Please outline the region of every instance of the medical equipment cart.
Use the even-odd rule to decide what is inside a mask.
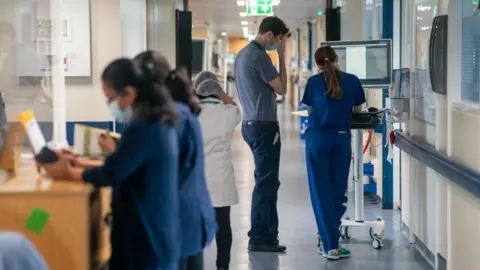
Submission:
[[[353,169],[353,181],[349,179],[347,216],[342,220],[342,224],[340,229],[342,239],[348,239],[352,238],[351,227],[364,227],[369,228],[370,236],[372,239],[372,247],[379,250],[383,245],[384,229],[385,222],[380,217],[373,221],[367,221],[364,217],[364,197],[363,180],[364,176],[363,149],[363,130],[368,129],[374,129],[383,122],[383,118],[387,109],[381,109],[379,110],[372,108],[368,111],[357,113],[352,113],[351,120],[351,128],[353,131],[354,146]],[[352,208],[352,204],[354,204],[354,219],[350,219]],[[354,198],[352,198],[352,187],[354,191]]]

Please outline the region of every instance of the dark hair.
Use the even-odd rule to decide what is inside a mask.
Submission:
[[[141,53],[135,57],[133,61],[146,67],[151,75],[151,80],[158,84],[166,86],[173,100],[188,105],[192,113],[199,115],[201,111],[201,108],[195,99],[195,95],[191,90],[191,83],[187,75],[187,73],[183,68],[171,70],[171,68],[167,60],[161,53],[149,50]]]
[[[275,37],[282,35],[289,37],[290,35],[290,31],[284,22],[279,18],[275,16],[270,16],[263,19],[260,24],[259,27],[258,33],[260,34],[264,34],[271,31]]]
[[[318,67],[320,68],[324,75],[327,83],[327,91],[324,93],[329,96],[333,99],[341,99],[343,95],[343,91],[340,85],[341,74],[336,64],[338,57],[334,49],[330,46],[325,46],[318,48],[314,55],[315,60]]]
[[[144,68],[135,64],[131,59],[121,58],[111,62],[104,70],[102,74],[101,79],[111,87],[119,95],[125,95],[125,88],[129,86],[136,88],[136,98],[132,106],[136,110],[136,115],[151,121],[164,120],[170,124],[174,123],[177,117],[172,99],[164,87],[156,84],[151,80],[150,76]]]

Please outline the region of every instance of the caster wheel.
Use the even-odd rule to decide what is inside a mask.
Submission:
[[[350,228],[348,227],[341,227],[341,238],[345,240],[348,240],[352,238],[352,234]]]
[[[369,234],[372,240],[376,239],[377,238],[383,239],[384,233],[383,229],[382,232],[379,234],[378,234],[374,232],[373,228],[370,228],[369,230]]]
[[[374,249],[380,249],[383,245],[383,244],[382,240],[381,240],[377,238],[373,240],[372,245]]]

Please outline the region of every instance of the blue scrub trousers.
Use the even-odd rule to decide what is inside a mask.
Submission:
[[[312,205],[318,229],[325,251],[337,249],[340,236],[340,232],[341,220],[346,210],[348,178],[352,155],[350,131],[330,131],[315,129],[309,129],[306,133],[306,161],[309,187]]]
[[[242,125],[242,135],[245,141],[249,146],[253,154],[255,169],[254,173],[255,181],[254,189],[252,194],[251,213],[251,229],[248,234],[250,240],[248,245],[274,245],[278,244],[278,228],[279,224],[277,208],[278,192],[280,186],[279,173],[281,143],[278,123],[244,121]]]

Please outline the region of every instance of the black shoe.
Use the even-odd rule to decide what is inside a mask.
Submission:
[[[220,268],[217,268],[217,270],[229,270],[229,268],[222,267],[218,267]]]
[[[278,244],[273,244],[255,245],[249,245],[248,250],[254,252],[285,252],[287,248],[285,247],[287,246],[280,245],[277,243]]]

